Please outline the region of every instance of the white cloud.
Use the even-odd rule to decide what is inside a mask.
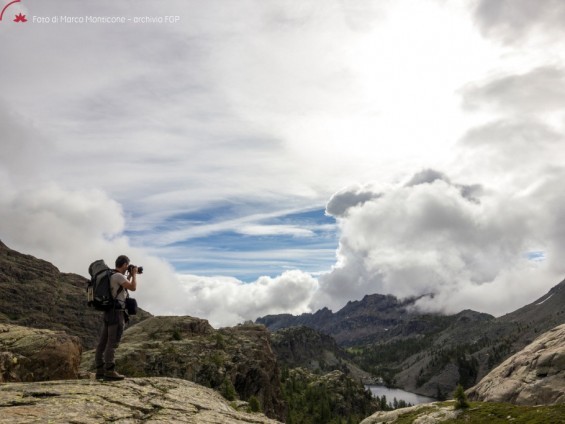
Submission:
[[[305,228],[301,228],[293,225],[245,225],[238,230],[239,233],[246,235],[262,236],[279,235],[288,235],[296,237],[310,237],[314,235],[314,232],[310,230]]]
[[[499,76],[485,83],[469,85],[463,92],[464,106],[471,109],[478,107],[489,108],[495,111],[502,110],[519,114],[532,114],[545,116],[549,113],[562,110],[563,99],[565,98],[565,70],[559,66],[546,65],[529,70],[524,73]]]
[[[5,191],[1,196],[0,225],[3,240],[10,246],[32,252],[36,255],[51,261],[66,270],[84,274],[85,269],[84,264],[93,255],[101,255],[108,250],[116,251],[128,245],[122,234],[124,227],[124,219],[121,206],[99,190],[67,191],[53,184],[38,187],[14,192]]]
[[[508,44],[512,44],[527,41],[538,37],[557,36],[562,35],[563,29],[562,21],[565,16],[565,4],[559,0],[542,0],[535,2],[527,0],[499,0],[495,1],[485,0],[480,0],[477,4],[475,11],[475,17],[483,33],[487,36],[497,38]]]
[[[369,187],[363,187],[359,185],[355,187],[346,188],[332,195],[326,206],[326,213],[331,216],[338,217],[344,216],[349,208],[360,205],[372,199],[380,197],[380,193],[377,193]]]
[[[318,281],[308,274],[300,271],[296,270],[285,272],[277,278],[263,277],[250,284],[245,284],[233,278],[207,277],[188,275],[179,276],[187,300],[186,308],[184,312],[191,315],[207,317],[213,325],[221,326],[230,325],[247,320],[253,320],[261,316],[274,313],[293,313],[297,314],[308,311],[308,302],[317,290]]]
[[[340,261],[330,273],[320,277],[320,291],[312,301],[313,309],[326,306],[338,309],[351,299],[359,299],[368,293],[383,293],[403,297],[433,294],[434,298],[425,298],[419,304],[427,309],[456,312],[466,307],[497,314],[510,311],[532,300],[532,296],[539,295],[557,282],[564,268],[553,263],[529,261],[527,253],[540,247],[550,257],[563,254],[562,246],[554,246],[560,232],[554,216],[562,216],[562,202],[541,201],[543,193],[553,192],[548,183],[538,190],[527,195],[488,191],[477,198],[466,198],[462,189],[445,178],[417,184],[401,185],[380,193],[361,205],[354,200],[346,215],[338,219],[342,231],[339,253]],[[512,295],[504,294],[511,289]]]
[[[227,277],[204,277],[188,275],[178,275],[166,261],[147,253],[144,249],[132,246],[127,238],[123,236],[124,218],[120,205],[99,191],[68,192],[54,186],[48,186],[9,195],[4,192],[0,201],[0,230],[3,242],[10,247],[52,262],[65,272],[74,272],[87,277],[88,264],[96,259],[103,258],[110,267],[118,255],[127,254],[134,264],[144,266],[144,273],[140,276],[138,291],[132,295],[137,298],[141,307],[155,314],[200,316],[209,319],[212,325],[219,326],[231,325],[270,313],[292,312],[299,313],[308,310],[308,302],[317,288],[317,280],[307,273],[298,270],[288,271],[275,278],[263,277],[254,282],[246,283]]]

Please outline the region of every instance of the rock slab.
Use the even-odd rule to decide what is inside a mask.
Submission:
[[[416,416],[413,420],[411,424],[434,424],[449,420],[456,420],[462,411],[458,410],[455,410],[452,402],[446,405],[436,402],[437,403],[423,404],[406,408],[402,408],[391,411],[379,411],[363,420],[360,424],[371,424],[392,423],[396,422],[405,414],[412,414]]]
[[[45,422],[67,422],[88,424],[109,422],[122,423],[199,423],[218,424],[255,423],[275,424],[280,422],[268,418],[262,414],[253,414],[236,410],[215,391],[185,380],[169,378],[137,378],[114,382],[100,382],[92,380],[76,380],[24,383],[11,383],[0,386],[0,423],[15,423],[19,424]]]
[[[565,403],[565,323],[545,333],[521,351],[510,357],[486,376],[474,387],[467,392],[469,399],[492,402],[507,402],[522,405],[533,405]]]

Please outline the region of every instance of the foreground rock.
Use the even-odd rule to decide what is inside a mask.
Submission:
[[[70,422],[77,423],[102,423],[106,422],[129,423],[205,423],[213,424],[248,423],[278,423],[260,414],[252,414],[235,410],[218,394],[212,390],[184,380],[167,378],[139,378],[110,383],[103,383],[90,380],[76,380],[30,383],[14,383],[0,386],[0,423]]]
[[[77,378],[81,355],[81,345],[78,337],[68,335],[63,332],[30,328],[7,324],[0,324],[0,382],[22,382]]]
[[[452,403],[434,403],[418,405],[411,407],[398,409],[391,411],[380,411],[363,420],[360,424],[394,423],[403,418],[403,416],[410,415],[415,418],[410,422],[421,424],[433,424],[449,420],[455,420],[463,412],[460,410],[455,410]]]
[[[150,318],[126,330],[119,348],[116,353],[116,363],[118,371],[132,377],[142,377],[149,376],[182,378],[217,390],[230,400],[238,399],[245,401],[258,400],[261,410],[271,417],[284,420],[285,410],[280,387],[280,375],[275,355],[271,349],[267,330],[261,325],[244,325],[216,330],[205,320],[187,316],[183,317],[168,316]],[[83,366],[93,371],[93,351],[83,354]]]
[[[565,403],[565,323],[545,333],[521,351],[509,358],[483,378],[480,383],[468,391],[469,399],[493,402],[508,402],[523,405],[531,405]]]

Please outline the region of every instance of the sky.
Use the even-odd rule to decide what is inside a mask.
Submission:
[[[156,1],[0,0],[0,240],[11,248],[47,260],[63,271],[87,276],[88,264],[102,257],[109,265],[122,253],[144,268],[135,296],[141,307],[154,314],[198,316],[219,328],[269,314],[314,312],[325,306],[336,312],[348,302],[376,293],[418,297],[417,310],[452,314],[468,308],[498,316],[537,300],[565,275],[565,198],[562,193],[565,167],[565,2],[558,0],[393,0],[260,0]]]

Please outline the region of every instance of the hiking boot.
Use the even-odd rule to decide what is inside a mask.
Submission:
[[[104,374],[104,380],[115,381],[122,380],[126,377],[125,376],[118,373],[114,370],[110,370],[112,371],[106,371]]]
[[[102,379],[104,378],[105,370],[104,365],[100,365],[102,366],[97,366],[96,369],[95,379],[98,380]]]

